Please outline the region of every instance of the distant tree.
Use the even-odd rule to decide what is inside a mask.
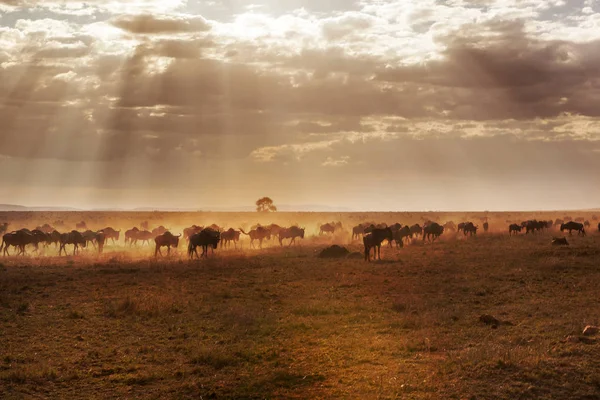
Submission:
[[[273,204],[273,200],[271,198],[267,197],[263,197],[263,198],[258,199],[255,204],[256,204],[256,208],[257,212],[273,212],[277,211],[277,207]]]

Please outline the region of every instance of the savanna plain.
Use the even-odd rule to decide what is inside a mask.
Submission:
[[[555,228],[534,234],[508,236],[508,222],[581,216],[592,221],[592,212],[522,213],[205,213],[14,213],[0,213],[0,222],[10,222],[9,231],[58,221],[70,228],[83,219],[93,230],[109,226],[124,230],[148,221],[151,228],[163,224],[176,234],[192,224],[247,228],[256,223],[306,226],[306,236],[295,246],[280,246],[276,240],[266,242],[262,249],[250,249],[247,236],[242,238],[242,248],[217,249],[205,259],[189,261],[184,240],[170,256],[154,258],[154,247],[131,247],[109,241],[101,256],[91,247],[78,254],[60,257],[53,245],[35,252],[29,247],[26,256],[0,257],[0,399],[58,398],[224,399],[327,398],[438,399],[600,399],[600,340],[581,334],[585,326],[600,324],[600,238],[594,221],[585,236],[563,234]],[[362,241],[350,239],[352,226],[365,221],[411,224],[428,220],[480,223],[487,216],[491,231],[471,236],[446,231],[434,244],[416,238],[402,248],[382,246],[382,260],[368,263],[361,258],[320,259],[317,253],[333,243],[362,254]],[[318,225],[341,220],[344,231],[319,236]],[[566,236],[570,246],[550,246],[552,236]]]

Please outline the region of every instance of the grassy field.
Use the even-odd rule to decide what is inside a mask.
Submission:
[[[599,325],[600,237],[593,231],[586,237],[572,236],[569,247],[550,247],[550,238],[558,233],[510,237],[505,232],[506,220],[516,220],[524,215],[497,215],[492,226],[496,232],[471,238],[450,234],[432,245],[417,241],[399,250],[383,247],[381,262],[366,263],[361,259],[321,259],[315,255],[334,240],[354,251],[363,251],[358,242],[349,244],[349,237],[307,238],[299,247],[256,250],[218,250],[207,260],[188,262],[182,248],[169,259],[154,259],[150,248],[133,252],[111,245],[102,257],[90,252],[74,257],[0,257],[0,398],[112,398],[251,399],[274,398],[539,399],[600,399],[600,339],[579,336],[586,325]],[[254,222],[251,215],[184,216],[121,215],[98,217],[98,224],[127,228],[146,219],[165,220],[179,228],[206,219],[229,225]],[[411,222],[421,220],[422,215],[307,215],[271,215],[268,222],[298,222],[314,229],[318,223],[341,219],[347,225],[362,220]],[[0,214],[0,221],[11,220],[14,228],[43,222],[39,215]],[[46,223],[63,218],[66,224],[95,217],[68,214],[44,216]],[[441,215],[442,222],[452,217],[457,222],[478,215]],[[486,313],[502,322],[489,325],[479,320]]]

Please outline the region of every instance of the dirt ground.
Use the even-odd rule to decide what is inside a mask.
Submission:
[[[586,237],[568,236],[569,247],[551,247],[551,237],[564,235],[557,231],[508,237],[507,222],[530,218],[560,219],[568,213],[406,214],[357,214],[277,213],[266,216],[251,213],[185,214],[0,213],[0,221],[12,222],[9,230],[62,221],[64,231],[83,219],[96,230],[108,225],[125,229],[149,219],[151,227],[163,222],[175,231],[195,223],[237,227],[258,222],[306,225],[308,236],[296,247],[281,247],[275,242],[263,249],[249,249],[247,239],[241,250],[217,249],[207,260],[189,261],[182,245],[171,257],[154,259],[152,247],[130,250],[121,244],[109,244],[101,257],[90,248],[77,256],[59,257],[52,246],[38,255],[30,250],[27,257],[0,257],[0,399],[71,398],[278,399],[282,398],[481,399],[600,399],[600,336],[581,336],[585,325],[600,325],[600,236],[592,226]],[[348,228],[362,221],[413,223],[429,218],[442,222],[472,220],[478,223],[487,214],[492,232],[471,237],[447,233],[433,245],[417,240],[401,249],[382,247],[382,261],[367,263],[361,258],[321,259],[316,255],[332,242],[361,253],[360,241],[351,242]],[[330,237],[316,235],[319,223],[342,220],[346,231]]]

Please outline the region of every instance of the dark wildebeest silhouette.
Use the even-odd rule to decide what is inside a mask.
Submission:
[[[63,250],[67,256],[66,245],[70,244],[74,246],[73,251],[73,256],[79,251],[80,247],[85,248],[87,243],[85,238],[82,233],[76,230],[66,233],[61,234],[60,242],[59,255],[62,255]]]
[[[245,235],[249,236],[251,241],[250,242],[250,246],[254,249],[254,240],[259,240],[259,248],[263,249],[262,248],[262,244],[263,240],[270,240],[271,236],[271,232],[265,227],[260,226],[254,229],[247,233],[242,229],[240,227],[240,231]]]
[[[390,227],[382,229],[377,228],[367,235],[363,237],[365,261],[370,261],[370,252],[372,248],[374,251],[374,259],[378,259],[381,260],[380,251],[381,247],[381,243],[385,240],[389,241],[393,240],[393,233]]]
[[[104,232],[105,238],[106,240],[111,239],[113,244],[115,244],[115,241],[118,241],[120,237],[120,230],[118,231],[112,228],[112,227],[108,227],[101,230]]]
[[[478,226],[476,226],[471,222],[469,222],[465,224],[463,228],[463,232],[465,236],[470,235],[470,236],[475,235],[477,234]]]
[[[435,222],[429,222],[423,229],[423,241],[428,240],[431,242],[433,242],[442,235],[444,231],[444,227]]]
[[[130,246],[132,246],[134,241],[135,240],[137,235],[140,231],[137,227],[133,227],[135,228],[130,229],[125,232],[125,244],[129,243]]]
[[[167,256],[171,255],[170,254],[171,247],[177,248],[180,240],[181,234],[177,236],[173,235],[171,232],[167,231],[161,235],[155,236],[155,243],[156,244],[155,251],[155,258],[159,253],[162,257],[161,247],[167,247]]]
[[[86,242],[86,246],[89,246],[90,242],[92,244],[95,249],[96,245],[96,241],[97,237],[96,232],[89,230],[86,231],[81,233]]]
[[[189,259],[193,259],[194,253],[198,259],[202,257],[208,257],[208,248],[212,247],[213,251],[217,248],[219,243],[221,239],[221,233],[218,231],[210,228],[206,228],[201,231],[192,235],[189,239],[188,250]],[[203,250],[201,255],[199,258],[197,251],[197,247],[201,246]]]
[[[271,224],[266,226],[266,227],[270,232],[273,239],[280,234],[278,233],[285,228],[273,223]]]
[[[396,243],[396,247],[399,248],[399,247],[403,247],[404,244],[404,240],[408,240],[410,239],[412,235],[410,231],[410,227],[408,226],[404,226],[398,230],[393,232],[393,238]]]
[[[489,228],[489,225],[487,221],[483,223],[483,226],[484,232],[488,232]]]
[[[331,233],[332,235],[335,231],[335,225],[328,223],[325,224],[320,226],[319,236],[320,235],[322,235],[326,233]]]
[[[556,246],[568,246],[569,244],[566,238],[565,237],[561,238],[559,238],[553,237],[551,244],[551,245]]]
[[[241,232],[233,229],[234,228],[229,228],[229,229],[221,233],[221,238],[220,236],[221,241],[220,243],[221,247],[229,247],[231,243],[232,241],[235,249],[236,248],[237,250],[237,242],[239,242],[240,238]]]
[[[145,243],[149,245],[150,245],[150,241],[155,237],[152,233],[152,232],[146,230],[140,231],[134,236],[132,244],[136,246],[138,241],[141,241],[141,245],[142,247]]]
[[[361,224],[360,224],[352,228],[352,240],[357,239],[359,239],[359,237],[363,236],[365,232],[365,227]]]
[[[526,230],[526,234],[532,233],[533,234],[538,231],[540,231],[546,226],[546,222],[544,221],[530,220],[524,222],[524,227]]]
[[[462,222],[458,224],[457,229],[457,233],[463,232],[464,234],[464,228],[466,224],[465,222]]]
[[[300,228],[296,226],[293,226],[289,228],[284,228],[280,230],[278,235],[280,246],[283,246],[283,239],[291,239],[289,245],[290,247],[292,243],[296,243],[296,238],[300,238],[303,239],[305,234],[305,228]]]
[[[58,231],[54,230],[53,232],[47,234],[46,241],[46,245],[54,244],[56,248],[60,243],[60,239],[61,235]]]
[[[31,232],[24,230],[21,230],[13,232],[4,234],[3,237],[2,245],[0,245],[0,249],[3,249],[3,254],[8,257],[9,253],[8,250],[9,246],[13,246],[19,250],[17,255],[25,255],[25,248],[28,244],[32,244],[35,240],[34,236]]]
[[[511,224],[509,227],[509,235],[510,237],[513,233],[516,234],[519,232],[521,232],[522,228],[520,225],[516,224]]]
[[[414,225],[410,227],[411,234],[416,236],[420,236],[422,233],[422,227],[418,224],[414,224]]]
[[[569,231],[569,235],[572,235],[572,231],[575,230],[577,231],[579,236],[580,235],[585,236],[586,234],[584,227],[585,226],[581,223],[571,221],[564,224],[562,224],[560,228],[561,232],[567,230]]]
[[[598,230],[600,233],[600,223],[598,223]]]

